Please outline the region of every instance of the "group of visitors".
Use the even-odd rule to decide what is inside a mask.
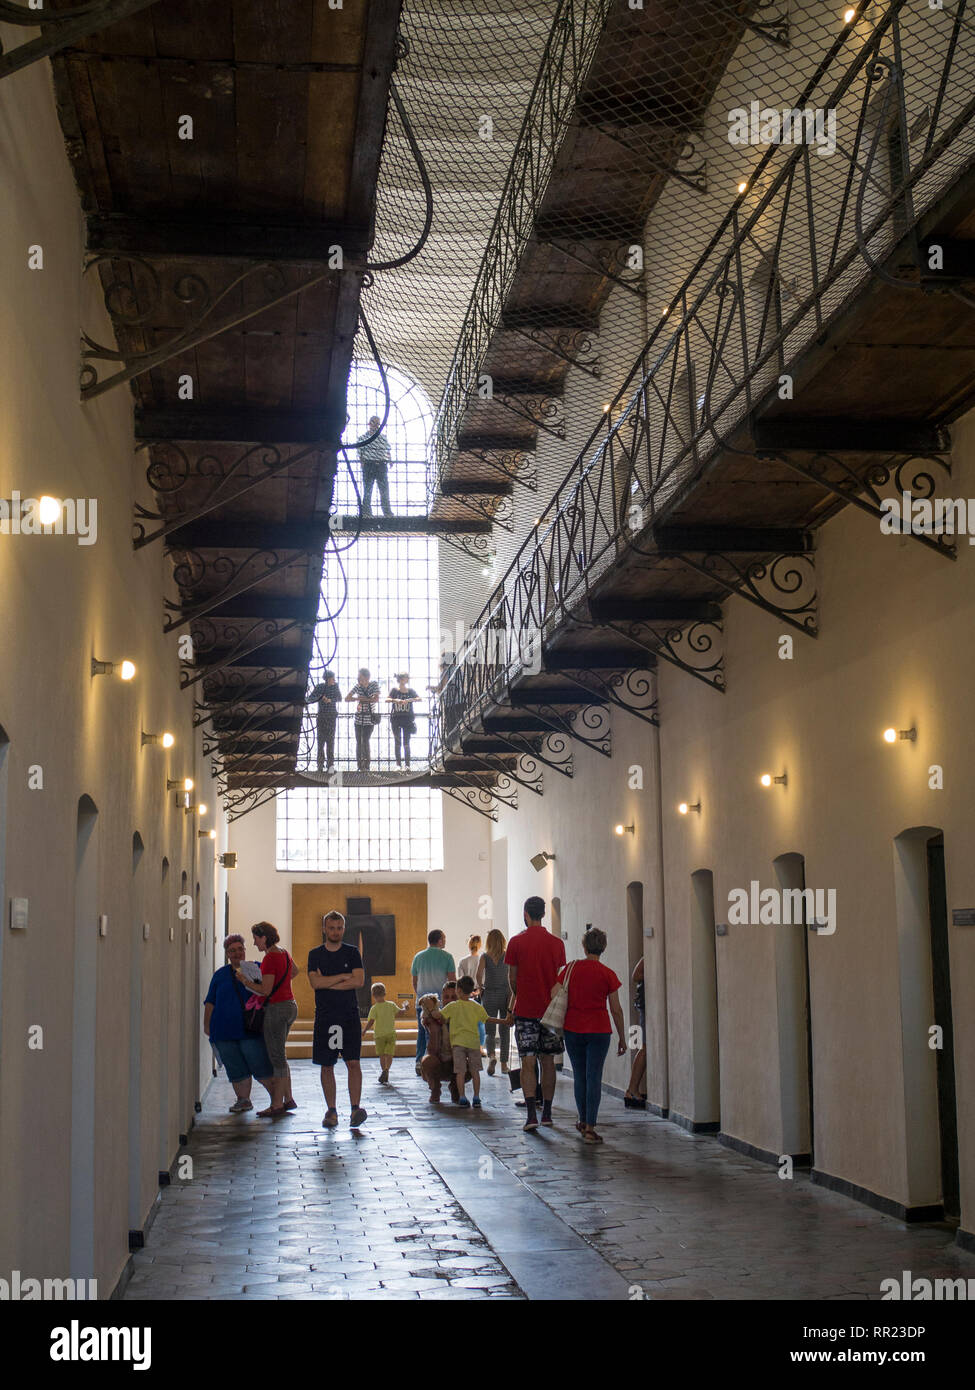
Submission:
[[[563,941],[544,927],[545,900],[533,895],[523,905],[525,929],[506,942],[500,930],[489,931],[483,952],[479,935],[469,938],[469,954],[456,967],[441,930],[430,931],[427,947],[415,956],[411,968],[417,1015],[416,1074],[428,1084],[430,1103],[439,1104],[444,1081],[456,1107],[481,1109],[482,1047],[493,1076],[499,1031],[502,1074],[507,1074],[512,1027],[520,1059],[520,1075],[510,1082],[522,1090],[526,1132],[552,1126],[557,1060],[566,1051],[571,1062],[578,1131],[587,1144],[603,1143],[596,1127],[602,1090],[602,1074],[615,1027],[618,1056],[628,1051],[625,1024],[619,997],[621,981],[600,959],[607,946],[606,933],[589,925],[582,938],[582,957],[567,963]],[[251,1079],[256,1077],[269,1093],[271,1103],[258,1114],[275,1119],[296,1108],[286,1053],[287,1034],[298,1014],[291,983],[298,970],[271,923],[260,922],[250,930],[263,959],[259,965],[246,961],[243,936],[231,935],[224,942],[228,963],[214,973],[205,1002],[204,1028],[223,1064],[236,1094],[232,1114],[251,1109]],[[345,940],[346,918],[335,910],[323,918],[323,943],[307,956],[308,981],[315,993],[313,1061],[320,1066],[327,1129],[338,1124],[335,1067],[340,1058],[346,1066],[352,1128],[361,1125],[368,1116],[361,1104],[361,1045],[372,1029],[380,1062],[380,1084],[388,1084],[396,1047],[395,1022],[407,1009],[386,999],[385,985],[373,984],[368,1018],[361,1020],[356,993],[365,980],[361,953]],[[640,1087],[645,1070],[645,1046],[634,1061],[625,1104],[646,1106]],[[643,1034],[642,961],[634,972]],[[466,1098],[466,1082],[471,1081],[472,1099]]]
[[[327,669],[308,697],[308,705],[317,704],[317,767],[319,772],[333,770],[335,763],[335,736],[339,702],[355,701],[353,719],[356,743],[356,763],[358,771],[369,771],[371,764],[370,742],[374,731],[381,721],[379,683],[371,677],[369,669],[363,667],[358,671],[356,683],[344,698],[333,671]],[[409,684],[409,672],[401,672],[395,676],[396,683],[385,698],[390,705],[390,725],[392,729],[396,764],[408,768],[411,764],[410,740],[417,730],[414,707],[420,696]]]

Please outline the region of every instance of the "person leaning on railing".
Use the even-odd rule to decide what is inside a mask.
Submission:
[[[334,752],[337,712],[337,702],[342,699],[340,688],[332,671],[327,669],[323,675],[323,680],[315,686],[307,700],[307,705],[318,703],[317,718],[317,770],[323,772],[327,756],[327,769],[332,770],[335,761]]]
[[[410,739],[417,731],[414,713],[415,702],[419,700],[419,695],[409,684],[409,675],[406,671],[396,675],[397,685],[391,689],[387,699],[391,704],[390,724],[393,732],[395,757],[397,766],[401,766],[404,759],[406,768],[410,768]]]
[[[368,771],[370,767],[370,742],[375,725],[379,723],[378,703],[380,694],[378,682],[372,680],[368,668],[360,668],[357,683],[345,698],[350,701],[356,701],[356,709],[354,719],[357,765],[358,771]]]

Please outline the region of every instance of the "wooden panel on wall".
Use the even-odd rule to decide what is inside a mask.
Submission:
[[[366,932],[361,944],[367,984],[380,983],[385,985],[388,999],[400,1003],[407,1002],[398,995],[414,996],[410,969],[414,955],[427,946],[427,884],[407,883],[354,884],[316,883],[292,884],[292,929],[293,955],[302,972],[293,983],[300,1017],[309,1019],[314,1013],[313,992],[308,984],[306,972],[308,952],[322,943],[322,919],[328,911],[337,910],[347,917],[346,939],[350,938],[356,917],[347,910],[348,899],[371,899],[371,913],[377,916],[390,915],[395,919],[395,965],[392,973],[377,973],[393,962],[382,959],[377,945],[370,950],[370,933]]]

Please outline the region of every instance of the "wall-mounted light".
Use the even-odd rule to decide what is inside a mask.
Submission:
[[[175,738],[173,734],[169,732],[164,732],[161,734],[152,734],[148,733],[143,730],[140,735],[141,739],[141,747],[158,744],[167,749],[172,748],[175,744]]]
[[[686,815],[690,812],[701,813],[701,803],[697,802],[692,804],[685,802],[681,802],[677,808],[679,814]]]
[[[216,840],[216,832],[215,828],[210,830],[198,830],[198,838],[207,838],[211,840]]]
[[[883,740],[889,744],[892,744],[900,740],[916,741],[917,735],[916,726],[906,730],[897,730],[891,726],[883,731]]]
[[[218,861],[224,868],[231,869],[236,869],[237,865],[237,852],[226,852],[218,856]]]
[[[787,785],[787,774],[783,773],[780,777],[769,773],[763,773],[760,778],[760,785],[766,789],[776,784],[781,785]]]
[[[618,836],[622,836],[627,833],[631,834],[635,834],[635,824],[625,825],[621,823],[614,826],[614,833]]]
[[[541,852],[531,857],[530,861],[534,869],[540,872],[545,868],[548,861],[555,860],[556,856],[552,853],[546,852]]]
[[[194,785],[193,778],[187,777],[183,779],[167,779],[167,790],[177,790],[188,793],[192,792]]]
[[[124,681],[131,681],[136,676],[136,665],[130,660],[125,659],[118,663],[101,661],[92,657],[91,664],[91,677],[98,675],[116,675]]]

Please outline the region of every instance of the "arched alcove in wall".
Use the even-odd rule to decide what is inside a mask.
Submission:
[[[941,1205],[949,1219],[959,1218],[959,1173],[950,958],[944,838],[940,827],[918,826],[903,831],[893,840],[904,1103],[907,1205],[915,1209]]]
[[[157,1042],[159,1118],[157,1161],[160,1180],[168,1180],[168,1170],[172,1152],[169,1140],[170,1086],[169,1041],[170,988],[171,963],[175,946],[175,926],[171,900],[172,888],[169,858],[164,857],[161,866],[158,915],[159,925],[158,981],[160,1018]]]
[[[0,913],[9,912],[6,890],[6,838],[8,774],[10,741],[2,725],[0,725]],[[7,921],[0,921],[0,1001],[2,1001],[3,971],[3,943],[7,927]],[[2,1004],[0,1004],[0,1022],[2,1022]]]
[[[627,999],[630,1023],[638,1023],[638,1017],[635,1001],[635,988],[632,983],[633,972],[638,962],[643,959],[644,931],[644,884],[640,881],[632,881],[626,887],[627,952],[628,977],[624,984],[623,996],[625,1002]]]
[[[93,1277],[94,1259],[95,1185],[95,1105],[97,994],[98,978],[98,903],[99,863],[98,808],[89,796],[79,798],[76,821],[71,1068],[71,1177],[69,1250],[70,1276],[76,1279]]]
[[[691,969],[693,1074],[694,1080],[694,1121],[696,1127],[716,1129],[720,1126],[720,1063],[716,943],[713,874],[711,870],[701,868],[691,874]]]
[[[814,916],[811,906],[807,907],[804,857],[795,851],[775,857],[773,864],[777,885],[783,895],[791,894],[789,914],[783,910],[782,923],[774,928],[774,944],[781,1121],[781,1152],[811,1162],[813,1158],[814,1134],[814,1099],[812,1075],[812,1025],[810,1008],[809,959],[809,931]]]
[[[142,1146],[143,996],[145,973],[145,959],[143,921],[145,909],[144,892],[144,866],[145,846],[141,835],[137,830],[132,837],[132,877],[130,911],[129,998],[128,1151],[128,1222],[130,1231],[139,1230],[142,1224],[141,1198]]]

